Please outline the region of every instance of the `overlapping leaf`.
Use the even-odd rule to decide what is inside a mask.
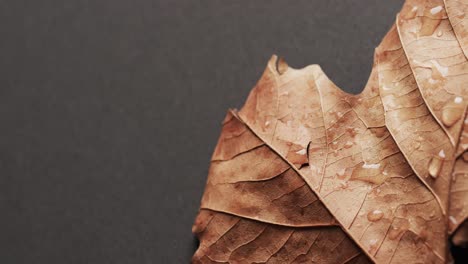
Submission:
[[[223,129],[212,159],[209,175],[199,215],[193,229],[200,239],[200,246],[192,260],[197,263],[442,263],[448,262],[448,236],[452,235],[456,244],[466,243],[468,183],[466,158],[467,136],[465,86],[468,82],[468,62],[465,54],[466,28],[459,11],[467,6],[447,0],[447,9],[442,0],[408,0],[390,31],[376,50],[373,70],[364,91],[358,95],[347,94],[333,84],[316,64],[296,71],[274,55],[241,111],[230,111],[223,123]]]

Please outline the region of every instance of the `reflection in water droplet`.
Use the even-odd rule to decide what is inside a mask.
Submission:
[[[443,158],[442,158],[438,155],[434,155],[431,160],[429,164],[428,172],[431,177],[436,178],[438,177],[442,168],[443,162]]]
[[[384,215],[384,213],[380,210],[374,210],[370,212],[367,215],[367,219],[372,222],[375,222],[381,220]]]
[[[443,33],[440,29],[437,33],[437,37],[441,37],[443,34]]]

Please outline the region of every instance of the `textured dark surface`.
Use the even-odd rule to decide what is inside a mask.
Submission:
[[[152,1],[148,0],[64,1],[40,1],[0,0],[0,213],[0,263],[187,263],[194,251],[196,242],[191,233],[191,226],[197,211],[206,178],[210,157],[220,131],[222,119],[229,107],[239,107],[262,72],[272,53],[283,56],[291,66],[299,68],[314,63],[320,64],[329,77],[346,91],[357,93],[363,88],[371,68],[373,50],[390,27],[403,1],[338,0],[328,1],[309,0],[293,1]]]

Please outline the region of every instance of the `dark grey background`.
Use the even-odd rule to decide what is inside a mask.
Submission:
[[[403,1],[370,0],[218,1],[82,0],[0,1],[0,263],[188,263],[197,243],[190,232],[204,187],[210,156],[220,131],[220,124],[228,107],[240,107],[261,73],[272,53],[280,54],[295,68],[318,62],[333,80],[346,91],[357,93],[364,86],[371,68],[373,51],[392,23]]]

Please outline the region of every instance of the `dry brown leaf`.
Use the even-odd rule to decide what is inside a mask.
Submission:
[[[223,123],[223,129],[212,158],[209,176],[194,230],[200,240],[200,246],[192,260],[197,263],[427,263],[447,263],[450,259],[448,252],[448,237],[453,234],[453,242],[461,246],[468,241],[467,228],[468,176],[467,154],[466,88],[468,81],[468,62],[463,50],[463,27],[453,30],[442,0],[408,0],[390,31],[376,50],[373,69],[365,89],[358,95],[347,94],[337,87],[316,64],[295,70],[273,55],[264,73],[240,111],[229,111]]]

